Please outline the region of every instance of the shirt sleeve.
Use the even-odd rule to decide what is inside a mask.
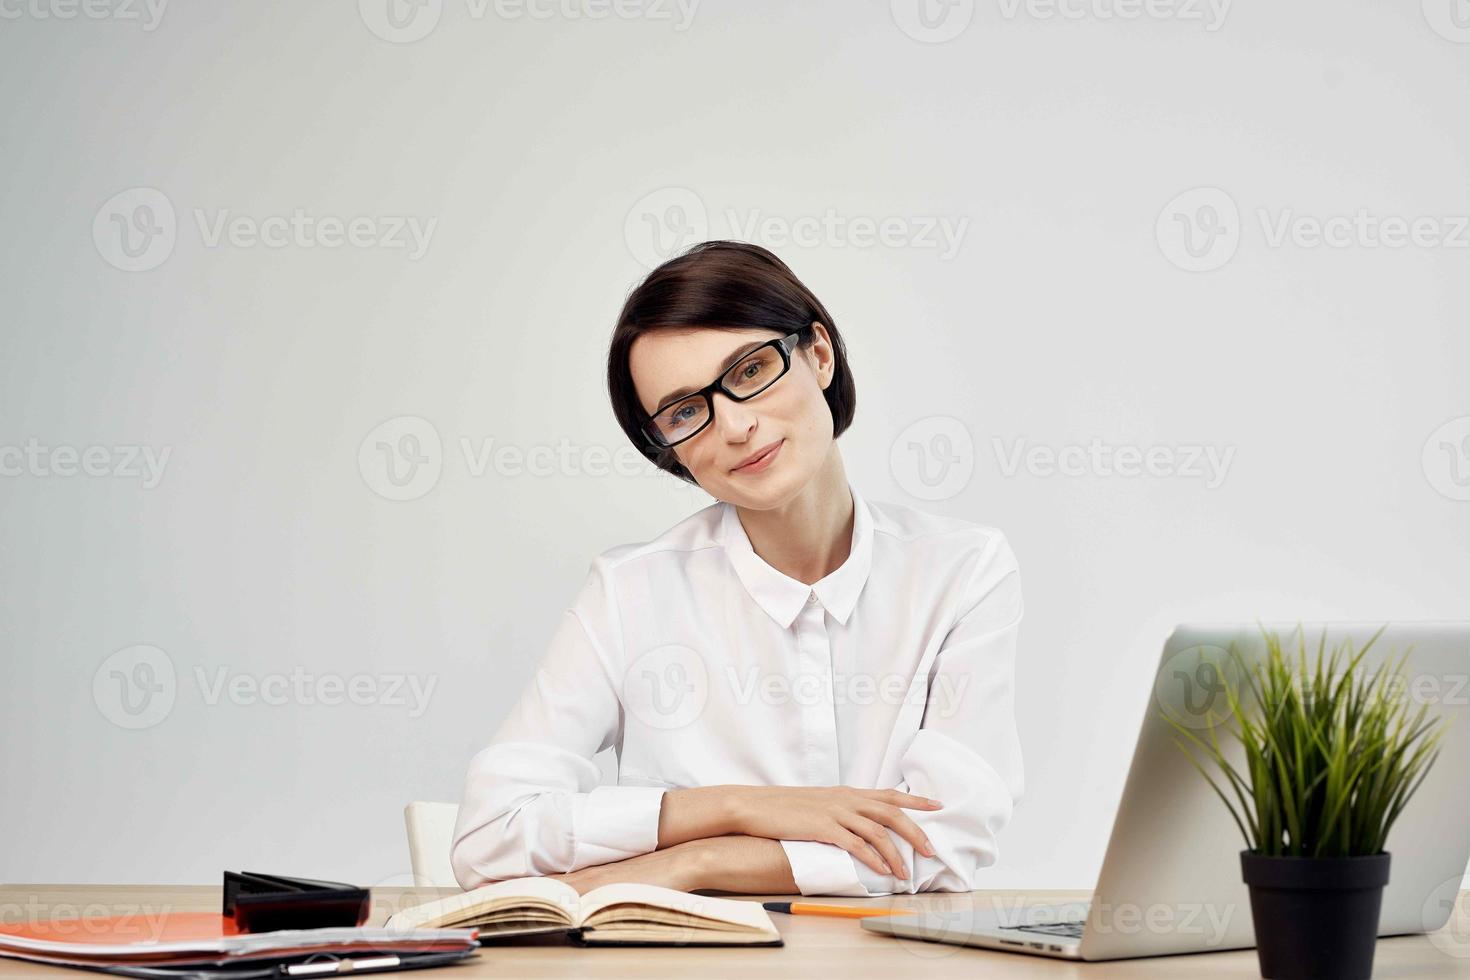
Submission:
[[[1017,560],[1002,533],[995,530],[971,569],[961,614],[943,642],[930,669],[924,717],[901,759],[897,790],[940,800],[945,806],[937,811],[904,809],[934,845],[935,857],[926,857],[896,833],[888,831],[911,876],[905,879],[879,874],[835,844],[811,841],[782,841],[797,885],[803,895],[881,895],[927,891],[971,891],[978,887],[980,871],[998,859],[997,836],[1008,822],[1023,792],[1023,767],[1014,709],[1014,682],[1017,636],[1023,609]]]
[[[622,719],[617,678],[622,677],[620,629],[604,557],[597,558],[574,605],[563,614],[535,674],[492,739],[470,762],[451,846],[451,866],[460,885],[467,889],[503,879],[567,872],[656,850],[663,787],[598,786],[600,774],[593,756],[621,740]]]

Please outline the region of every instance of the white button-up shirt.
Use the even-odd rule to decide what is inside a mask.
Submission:
[[[733,505],[718,501],[683,520],[652,541],[615,547],[595,558],[584,586],[562,617],[535,675],[489,744],[471,760],[450,856],[457,879],[466,888],[505,878],[566,872],[656,850],[661,797],[668,788],[726,784],[893,788],[942,801],[940,811],[906,810],[938,852],[930,859],[891,833],[911,877],[879,875],[835,844],[804,840],[781,841],[801,894],[873,895],[926,890],[961,891],[979,887],[979,871],[997,860],[997,840],[1023,790],[1022,761],[1013,707],[1015,645],[1023,609],[1017,562],[1002,532],[992,528],[889,503],[867,502],[849,482],[855,509],[850,555],[841,566],[810,587],[776,570],[754,552]],[[594,755],[612,746],[618,753],[618,785],[602,786]]]

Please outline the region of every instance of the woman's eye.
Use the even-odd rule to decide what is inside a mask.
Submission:
[[[760,359],[753,359],[741,368],[741,376],[743,380],[750,380],[758,374],[762,365]]]

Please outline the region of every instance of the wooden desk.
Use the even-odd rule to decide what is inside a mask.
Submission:
[[[777,977],[814,977],[826,980],[986,977],[1049,978],[1258,977],[1255,950],[1094,963],[1081,963],[885,937],[863,931],[856,920],[772,914],[787,943],[783,948],[722,949],[712,948],[574,948],[561,941],[482,948],[476,962],[440,970],[400,974],[425,980],[482,977]],[[0,920],[13,923],[26,917],[44,918],[110,914],[139,916],[141,921],[170,912],[218,909],[220,889],[208,886],[116,886],[0,885]],[[1470,978],[1470,892],[1460,893],[1455,942],[1440,936],[1444,949],[1426,935],[1380,940],[1375,959],[1375,977]],[[452,892],[432,889],[375,888],[373,923],[379,923],[397,908]],[[0,958],[0,978],[59,978],[69,975],[56,968]],[[954,901],[955,896],[929,895],[883,898],[895,908],[918,910],[933,902]],[[1025,893],[1027,900],[1069,902],[1087,899],[1085,891]],[[974,892],[978,901],[1005,901],[1022,893],[1007,891]],[[822,897],[823,904],[868,904],[874,901]]]

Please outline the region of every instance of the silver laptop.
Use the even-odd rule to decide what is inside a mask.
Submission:
[[[1227,718],[1223,682],[1266,652],[1259,624],[1181,625],[1166,640],[1099,879],[1091,900],[1060,906],[990,898],[980,893],[935,895],[938,905],[921,914],[863,919],[863,929],[912,939],[1082,960],[1102,960],[1253,947],[1254,943],[1248,891],[1242,881],[1239,854],[1246,844],[1225,806],[1175,743],[1177,733],[1162,716],[1162,710],[1207,737],[1208,720]],[[1470,676],[1470,623],[1391,623],[1362,660],[1370,668],[1410,647],[1403,693],[1441,713],[1448,723],[1438,760],[1392,828],[1385,848],[1393,857],[1380,913],[1380,936],[1433,932],[1444,926],[1452,912],[1470,856]],[[1329,645],[1349,638],[1357,651],[1383,623],[1303,623],[1310,659],[1325,626]],[[1450,929],[1430,937],[1454,955],[1470,956],[1470,935]],[[1263,628],[1277,632],[1294,652],[1298,624],[1266,623]],[[1221,738],[1228,755],[1239,767],[1242,755],[1233,738]]]

